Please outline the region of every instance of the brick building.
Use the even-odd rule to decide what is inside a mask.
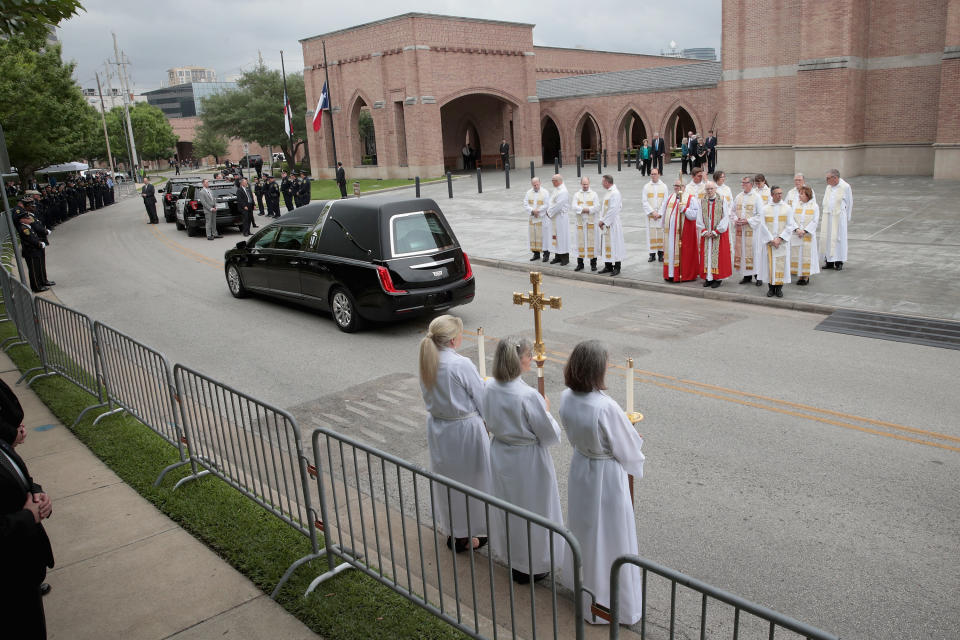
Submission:
[[[552,164],[554,156],[573,164],[578,153],[589,159],[605,151],[612,157],[660,131],[672,146],[689,130],[718,132],[720,165],[728,171],[806,172],[815,175],[835,166],[845,175],[906,173],[960,179],[960,0],[927,0],[922,8],[886,0],[839,0],[829,3],[812,0],[723,0],[722,62],[533,45],[533,25],[507,22],[410,13],[302,40],[307,104],[316,105],[324,82],[323,47],[325,42],[331,88],[332,119],[325,116],[323,130],[317,135],[308,126],[311,163],[315,176],[333,175],[331,126],[335,126],[337,154],[352,178],[431,176],[462,168],[461,148],[469,141],[485,166],[499,166],[498,146],[504,138],[510,143],[513,166]],[[360,138],[360,121],[368,115],[373,119],[373,139]]]

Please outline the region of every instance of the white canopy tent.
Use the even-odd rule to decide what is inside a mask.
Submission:
[[[35,172],[37,174],[60,173],[82,171],[89,169],[89,165],[81,162],[70,162],[54,165],[53,165],[40,169]]]

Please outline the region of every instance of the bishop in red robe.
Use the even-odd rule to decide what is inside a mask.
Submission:
[[[721,285],[722,280],[732,275],[731,255],[728,231],[730,216],[730,205],[724,198],[717,196],[717,184],[709,180],[706,185],[706,195],[697,218],[696,225],[699,235],[699,251],[700,275],[704,280],[703,286],[717,288]]]

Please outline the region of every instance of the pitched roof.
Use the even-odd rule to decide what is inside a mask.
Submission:
[[[537,95],[540,100],[544,100],[630,93],[641,93],[717,86],[721,75],[721,62],[698,62],[691,64],[603,73],[542,80],[537,80]]]

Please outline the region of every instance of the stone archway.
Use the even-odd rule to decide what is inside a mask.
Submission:
[[[480,91],[457,97],[443,104],[440,109],[444,170],[459,170],[463,165],[462,148],[469,141],[475,152],[476,165],[480,168],[497,166],[499,145],[504,138],[511,143],[511,154],[515,152],[510,127],[516,105],[498,95]]]
[[[556,158],[561,158],[561,140],[559,130],[555,122],[550,116],[546,116],[542,124],[541,131],[542,161],[544,165],[552,164]]]
[[[667,125],[665,129],[665,134],[667,138],[667,144],[674,147],[680,147],[682,139],[691,131],[697,131],[695,121],[688,111],[683,106],[677,106],[667,120]]]
[[[358,95],[350,112],[350,147],[353,166],[375,166],[378,162],[376,147],[376,136],[373,121],[372,111],[364,99]]]
[[[585,113],[578,124],[577,133],[578,150],[584,162],[597,160],[601,158],[602,154],[602,137],[600,128],[595,118],[589,113]]]

